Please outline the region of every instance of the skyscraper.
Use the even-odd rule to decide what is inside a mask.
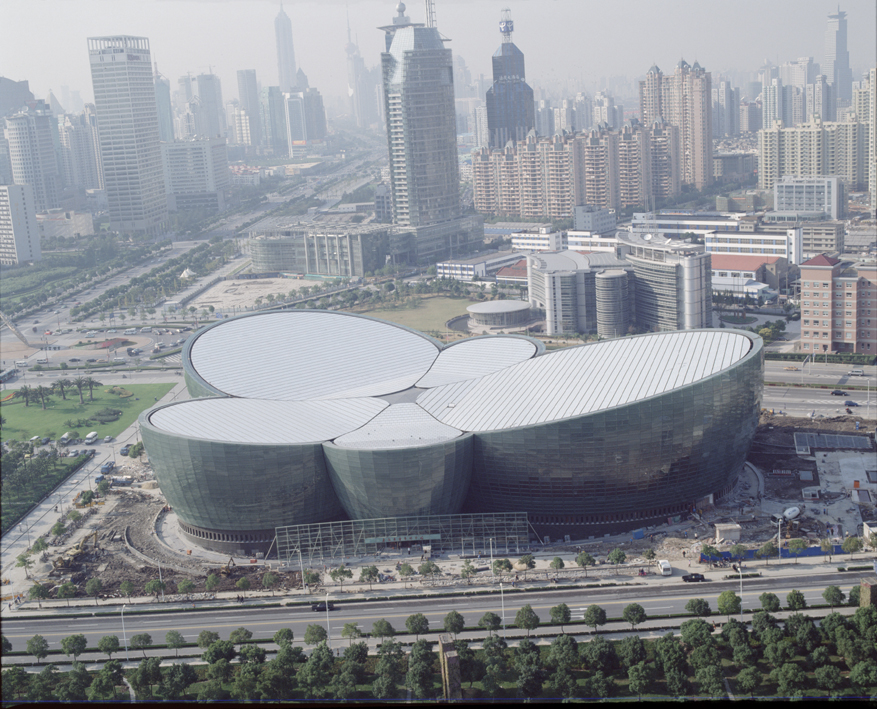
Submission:
[[[8,146],[14,184],[32,186],[33,200],[37,212],[42,212],[58,206],[60,193],[60,172],[54,145],[53,129],[57,129],[56,118],[47,104],[42,101],[30,102],[26,110],[7,118],[5,134]]]
[[[348,25],[348,41],[345,49],[347,56],[348,86],[347,88],[351,115],[359,128],[365,128],[378,121],[378,112],[375,97],[375,82],[371,73],[366,67],[357,45],[352,40]]]
[[[200,132],[203,137],[225,136],[226,126],[224,104],[222,99],[221,84],[218,76],[211,74],[202,74],[197,76],[197,87],[200,110],[201,123]]]
[[[0,264],[11,265],[41,260],[41,256],[39,228],[35,217],[36,209],[30,184],[0,186]]]
[[[829,83],[835,87],[835,94],[838,101],[847,106],[851,100],[852,76],[849,61],[849,53],[847,47],[847,25],[846,12],[838,10],[837,14],[829,14],[826,30],[825,57],[821,70],[827,77]]]
[[[164,231],[167,219],[167,202],[164,182],[154,83],[148,37],[119,36],[88,38],[88,45],[99,133],[101,157],[110,215],[111,228],[115,230],[158,234]]]
[[[78,115],[67,115],[59,125],[61,168],[66,185],[83,189],[102,189],[102,175],[100,164],[99,142],[94,105],[88,104],[85,111]]]
[[[405,5],[400,2],[392,25],[385,27],[387,51],[382,54],[382,72],[389,158],[390,184],[393,200],[394,221],[397,225],[414,228],[413,257],[421,258],[447,252],[479,238],[477,233],[480,220],[469,218],[460,219],[461,213],[452,54],[444,45],[431,12],[427,25],[412,22],[405,15]],[[435,229],[419,229],[435,225]]]
[[[260,106],[258,85],[255,70],[239,70],[237,73],[240,108],[248,115],[250,144],[256,148],[262,144],[262,136],[260,116]]]
[[[502,18],[499,24],[502,37],[502,44],[492,57],[493,75],[493,83],[486,95],[486,101],[490,147],[503,147],[509,140],[522,141],[535,125],[535,107],[533,90],[525,81],[525,62],[523,52],[512,42],[513,24],[510,15],[510,10],[502,10]]]
[[[156,64],[154,76],[156,103],[157,111],[159,122],[159,133],[161,142],[173,142],[174,138],[173,119],[173,110],[171,100],[170,81],[159,73]]]
[[[265,143],[274,156],[287,156],[288,150],[284,97],[278,86],[270,86],[262,89],[260,97],[260,111],[262,119],[262,124],[265,128]]]
[[[281,2],[281,8],[275,20],[275,32],[278,66],[278,79],[281,92],[288,92],[296,87],[296,68],[291,21],[284,11]]]

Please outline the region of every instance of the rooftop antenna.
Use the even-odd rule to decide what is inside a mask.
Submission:
[[[511,43],[513,30],[514,30],[513,21],[511,18],[511,12],[509,8],[506,8],[501,11],[501,19],[499,25],[503,44],[507,43]]]
[[[435,4],[434,0],[425,0],[426,10],[427,27],[436,27],[435,14]]]

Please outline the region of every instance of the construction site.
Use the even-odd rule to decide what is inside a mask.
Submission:
[[[726,552],[735,543],[755,550],[780,535],[781,545],[798,536],[817,549],[824,538],[839,546],[847,538],[877,527],[877,457],[875,453],[873,421],[863,428],[861,419],[845,416],[816,420],[763,414],[744,469],[733,492],[713,505],[706,501],[687,516],[622,535],[544,545],[537,539],[528,548],[537,558],[535,582],[545,570],[545,583],[619,573],[606,559],[614,548],[625,550],[628,564],[620,573],[628,575],[650,568],[643,554],[648,548],[680,570],[699,568],[704,543]],[[162,580],[164,601],[205,600],[222,591],[250,594],[288,593],[301,588],[301,571],[284,568],[269,551],[268,558],[230,558],[192,546],[178,530],[175,517],[158,488],[149,463],[132,460],[118,469],[116,479],[125,482],[110,489],[105,497],[84,504],[78,499],[73,502],[82,517],[70,524],[67,509],[60,511],[68,521],[68,530],[61,537],[47,537],[48,548],[31,570],[31,578],[47,586],[53,598],[63,583],[70,581],[77,587],[77,596],[86,596],[85,585],[90,578],[101,579],[100,599],[125,597],[122,584],[130,581],[132,595],[144,596],[147,582]],[[401,550],[388,549],[374,558],[344,560],[354,571],[354,579],[345,585],[350,592],[357,588],[358,564],[387,564],[376,583],[400,583],[392,566],[418,560]],[[437,560],[444,579],[414,577],[418,586],[467,584],[458,571],[467,556],[448,554]],[[564,570],[548,570],[553,556],[575,555],[585,550],[597,559],[597,567],[581,570],[569,558]],[[265,589],[262,579],[270,569],[277,583]],[[314,571],[322,572],[342,562],[328,559]],[[185,595],[176,592],[181,581],[194,583]],[[792,519],[777,520],[792,507],[798,510]],[[802,449],[802,435],[818,447]],[[209,575],[215,576],[209,592],[205,584]],[[485,558],[489,549],[473,555]],[[322,583],[332,584],[325,573]],[[244,577],[250,584],[237,584]]]

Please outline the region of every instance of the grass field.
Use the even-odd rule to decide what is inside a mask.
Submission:
[[[117,436],[131,424],[142,411],[155,403],[155,399],[163,397],[174,385],[170,383],[156,384],[130,384],[125,388],[134,393],[132,397],[124,398],[106,392],[108,386],[94,387],[94,401],[89,401],[87,389],[83,391],[84,405],[79,404],[79,396],[75,389],[66,391],[66,401],[58,394],[53,394],[44,411],[39,402],[32,399],[30,405],[25,407],[23,399],[17,398],[0,404],[0,412],[5,420],[2,430],[2,440],[27,440],[35,435],[46,436],[55,439],[71,429],[63,423],[69,419],[84,419],[96,412],[107,407],[121,410],[123,414],[117,421],[95,427],[89,430],[97,430],[101,438],[108,435]],[[82,438],[90,431],[77,429]]]
[[[466,298],[456,298],[444,296],[421,298],[418,308],[391,308],[383,307],[365,311],[358,310],[354,311],[392,322],[421,331],[444,331],[446,322],[454,317],[465,314],[468,306],[473,303]]]

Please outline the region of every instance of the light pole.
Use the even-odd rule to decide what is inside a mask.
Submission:
[[[743,564],[741,559],[738,564],[738,568],[740,581],[740,599],[741,603],[740,610],[740,618],[741,624],[743,621],[743,587],[742,568]]]
[[[490,552],[490,556],[491,572],[494,577],[495,573],[493,565],[494,561],[493,554],[493,538],[489,538]]]
[[[502,616],[503,632],[504,640],[507,637],[506,632],[506,628],[504,606],[504,598],[503,585],[504,584],[500,583],[501,598]]]
[[[162,597],[162,601],[164,601],[164,587],[162,577],[161,565],[159,561],[158,564],[160,578],[160,582]]]
[[[327,638],[327,647],[331,650],[331,633],[329,615],[329,592],[327,589],[326,595],[326,599],[325,603],[326,607]]]
[[[128,606],[123,605],[121,609],[121,617],[123,632],[123,641],[125,646],[126,658],[127,661],[130,661],[128,650],[127,638],[125,629],[124,620],[124,609]]]

